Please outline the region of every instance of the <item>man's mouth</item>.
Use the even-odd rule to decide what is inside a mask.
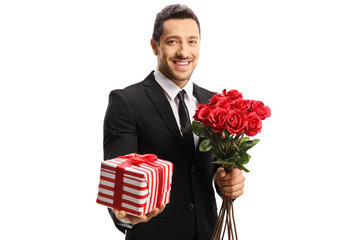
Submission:
[[[191,62],[176,62],[175,60],[175,64],[183,66],[187,65]]]
[[[190,61],[179,61],[173,60],[173,63],[179,66],[187,66],[192,62]]]

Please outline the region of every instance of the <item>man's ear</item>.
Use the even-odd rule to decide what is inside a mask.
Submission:
[[[150,42],[154,55],[158,55],[158,46],[155,40],[152,38]]]

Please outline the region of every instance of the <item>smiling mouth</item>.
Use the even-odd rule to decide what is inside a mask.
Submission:
[[[190,64],[190,61],[173,61],[174,64],[181,66],[186,66]]]

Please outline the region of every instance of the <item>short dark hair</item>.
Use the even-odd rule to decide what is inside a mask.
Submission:
[[[185,5],[179,4],[175,4],[173,5],[169,5],[165,7],[162,11],[158,13],[155,20],[153,32],[152,37],[154,41],[158,44],[160,43],[160,37],[163,32],[163,22],[170,19],[185,19],[190,18],[194,20],[197,24],[199,29],[199,34],[200,32],[200,24],[198,19],[194,12],[188,7]]]

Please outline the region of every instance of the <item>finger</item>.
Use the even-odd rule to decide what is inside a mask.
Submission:
[[[167,204],[161,204],[159,208],[159,213],[160,213],[165,209],[166,205]]]
[[[223,195],[230,198],[236,198],[241,196],[242,194],[243,196],[244,190],[242,189],[237,190],[239,191],[231,192],[222,192]]]
[[[244,192],[243,189],[241,189],[237,191],[232,193],[233,194],[231,194],[228,196],[234,199],[241,196],[241,194],[242,196]]]
[[[146,215],[143,215],[139,217],[128,215],[126,215],[128,216],[123,219],[126,220],[130,222],[130,223],[134,225],[142,222],[146,222],[148,220]]]
[[[122,210],[120,211],[112,209],[113,213],[114,213],[116,218],[120,220],[121,219],[125,218],[126,216],[126,212]]]
[[[144,222],[148,222],[149,220],[157,215],[163,211],[166,205],[165,204],[161,204],[159,208],[155,208],[148,213],[139,217],[131,217],[129,218],[132,223],[134,224],[133,222],[137,223]]]
[[[160,211],[159,208],[154,208],[153,210],[146,214],[147,220],[145,221],[149,221],[152,217],[154,217],[159,214]]]
[[[222,194],[229,197],[238,197],[242,195],[244,191],[244,183],[241,183],[233,186],[223,187],[221,190]]]
[[[118,210],[118,214],[123,217],[125,217],[127,215],[125,211],[123,210],[119,211]]]
[[[114,210],[115,209],[111,210],[114,212],[115,216],[118,220],[123,220],[129,222],[134,225],[139,223],[147,221],[147,217],[144,215],[143,215],[140,217],[132,216],[126,213],[125,211],[121,210],[122,211]]]
[[[243,171],[241,169],[236,168],[232,169],[233,170],[229,173],[233,176],[236,176],[243,175]]]
[[[231,194],[222,194],[225,196],[229,198],[235,199],[243,195],[244,191],[242,190],[238,190],[240,191],[234,192]]]
[[[235,184],[239,182],[243,182],[245,181],[245,177],[243,175],[241,170],[233,172],[233,171],[227,174],[226,175],[225,177],[218,179],[223,182],[221,183],[227,185]]]
[[[138,222],[144,222],[148,221],[148,217],[146,215],[142,215],[138,220],[140,221]]]
[[[229,187],[234,186],[239,184],[243,184],[245,179],[244,179],[240,177],[238,178],[231,179],[225,180],[219,180],[220,185],[223,187]]]
[[[224,168],[221,167],[217,169],[217,177],[218,175],[221,179],[222,178],[226,176],[226,170],[225,172]]]
[[[226,180],[236,178],[240,176],[243,176],[242,171],[242,170],[235,168],[233,169],[232,170],[232,171],[227,173],[225,177],[222,179]]]
[[[224,193],[231,194],[238,191],[243,189],[245,184],[244,183],[240,183],[235,185],[229,186],[223,186],[222,191]]]

